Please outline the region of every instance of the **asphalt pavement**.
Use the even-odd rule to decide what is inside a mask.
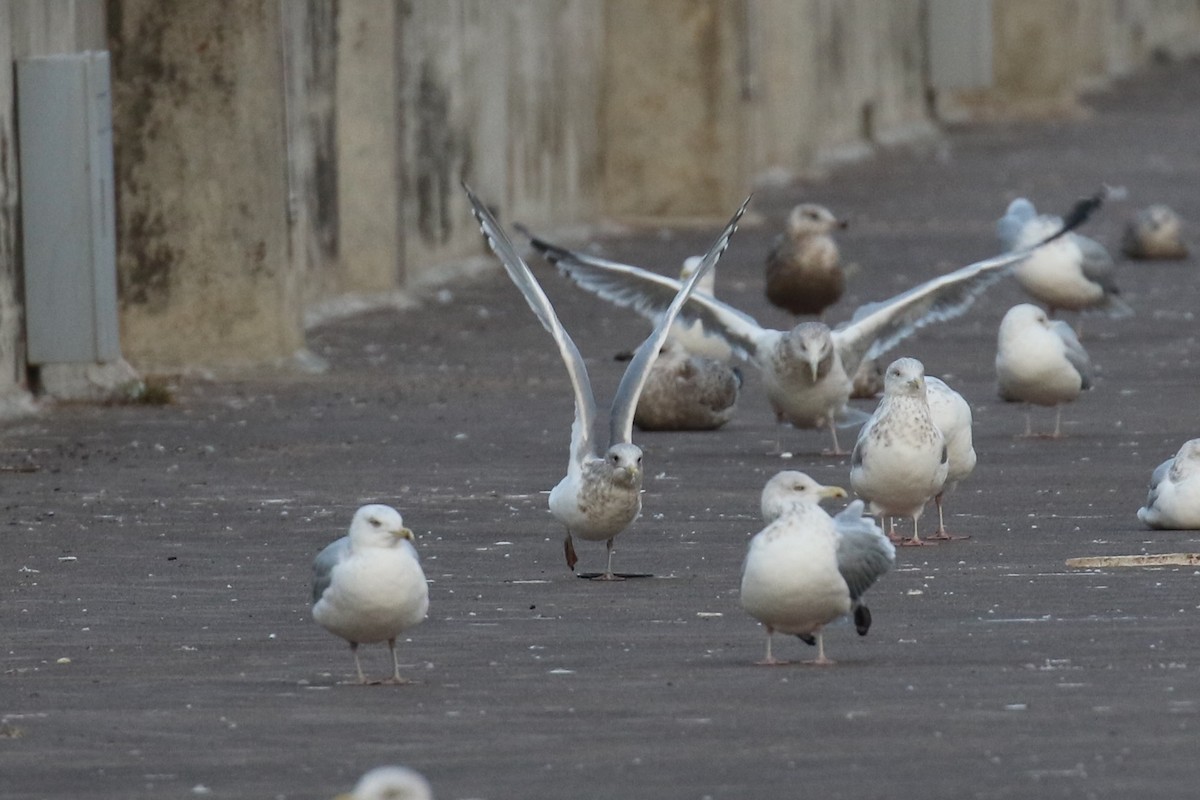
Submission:
[[[1200,551],[1200,533],[1145,531],[1136,519],[1152,468],[1200,431],[1197,325],[1200,273],[1196,255],[1186,262],[1122,263],[1117,277],[1134,318],[1086,317],[1083,340],[1099,370],[1095,388],[1064,410],[1064,439],[1022,439],[1023,411],[996,398],[993,364],[999,318],[1024,296],[1006,279],[963,317],[924,329],[892,352],[918,358],[961,391],[974,407],[978,469],[948,499],[949,527],[970,539],[899,552],[896,566],[869,593],[875,627],[862,639],[846,624],[828,629],[824,644],[836,667],[759,667],[765,634],[737,603],[740,568],[765,480],[781,468],[804,469],[823,483],[848,485],[848,459],[821,455],[825,433],[783,430],[789,460],[773,454],[777,427],[752,369],[735,420],[717,432],[636,434],[647,465],[643,516],[617,540],[616,570],[654,576],[610,584],[580,580],[567,570],[545,495],[565,471],[572,407],[559,353],[500,269],[450,285],[412,310],[364,314],[313,330],[309,347],[331,365],[323,375],[269,373],[224,380],[176,379],[171,405],[62,405],[4,427],[0,463],[6,527],[0,539],[0,796],[7,798],[323,798],[347,790],[368,767],[401,762],[426,774],[439,798],[1071,798],[1186,798],[1200,785],[1200,600],[1196,567],[1084,570],[1065,566],[1073,556]],[[1114,248],[1132,211],[1159,201],[1200,222],[1200,62],[1159,66],[1086,99],[1086,119],[954,127],[940,142],[889,151],[818,179],[762,191],[718,270],[717,294],[769,325],[791,324],[761,296],[764,256],[793,202],[815,199],[851,221],[839,241],[852,269],[847,295],[825,320],[845,321],[856,306],[997,251],[993,223],[1016,195],[1059,214],[1104,184],[1126,188],[1127,200],[1109,203],[1084,230]],[[310,561],[365,501],[394,504],[414,531],[430,585],[430,617],[399,643],[407,686],[356,686],[350,650],[309,618]],[[641,317],[597,303],[536,260],[535,269],[586,359],[603,409],[624,366],[612,359],[647,334]],[[606,256],[669,272],[706,245],[722,221],[703,226],[633,228],[589,243]],[[382,678],[391,669],[385,646],[363,647],[364,668]],[[580,571],[603,568],[603,545],[579,541]],[[798,640],[780,637],[776,656],[812,657]],[[1053,411],[1039,410],[1034,424],[1052,426]]]

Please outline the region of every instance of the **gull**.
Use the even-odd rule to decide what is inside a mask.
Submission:
[[[1073,401],[1092,385],[1092,369],[1089,357],[1071,327],[1062,321],[1051,321],[1043,310],[1030,304],[1020,304],[1010,309],[1001,321],[998,336],[998,350],[995,362],[1000,397],[1006,401],[1057,407],[1054,432],[1048,438],[1060,438],[1061,404]],[[1032,436],[1030,414],[1027,409],[1025,436]]]
[[[710,430],[720,428],[733,417],[742,383],[741,371],[722,362],[689,354],[683,347],[668,338],[656,358],[638,402],[633,422],[641,430]]]
[[[950,535],[945,528],[943,510],[943,500],[945,493],[971,474],[976,464],[977,459],[972,440],[972,412],[970,406],[962,396],[937,377],[926,376],[926,394],[932,419],[944,437],[948,459],[948,470],[944,488],[934,498],[938,513],[939,527],[931,539],[942,540],[964,538]]]
[[[1115,264],[1104,246],[1092,239],[1072,232],[1046,244],[1016,266],[1015,277],[1023,289],[1032,297],[1047,306],[1051,316],[1058,310],[1080,311],[1090,309],[1101,309],[1114,318],[1126,317],[1134,312],[1120,297],[1115,280]],[[1063,221],[1058,217],[1038,214],[1033,204],[1027,198],[1018,198],[1010,203],[1004,216],[997,223],[997,234],[1002,243],[1011,250],[1022,250],[1063,228]]]
[[[1150,483],[1150,489],[1145,506],[1137,511],[1138,519],[1152,529],[1191,530],[1200,529],[1200,439],[1191,439],[1183,444],[1175,456],[1165,461],[1154,470]]]
[[[874,413],[860,432],[851,457],[851,485],[857,495],[869,502],[872,513],[912,517],[913,537],[900,542],[909,545],[926,544],[919,537],[918,522],[925,505],[943,491],[948,473],[948,453],[945,438],[933,420],[928,399],[923,364],[914,358],[899,358],[886,369],[884,395]]]
[[[312,617],[328,631],[348,641],[355,660],[359,683],[366,683],[358,653],[359,644],[387,641],[393,660],[393,675],[383,683],[403,684],[409,682],[400,676],[395,644],[398,635],[425,620],[428,608],[428,587],[413,542],[413,532],[404,526],[400,513],[388,505],[373,504],[360,507],[354,515],[347,535],[332,542],[319,553],[313,564]]]
[[[838,442],[837,426],[861,424],[868,415],[846,406],[852,391],[852,377],[863,360],[876,358],[922,327],[963,314],[977,296],[1006,274],[1010,266],[1082,222],[1102,202],[1099,196],[1077,203],[1060,230],[1032,248],[1015,251],[978,262],[934,278],[889,299],[859,307],[851,320],[833,329],[821,322],[807,320],[786,331],[764,328],[753,317],[709,295],[694,294],[678,314],[682,320],[702,323],[705,330],[721,336],[738,356],[759,368],[769,401],[778,421],[806,429],[828,428],[832,438],[834,454],[845,454]],[[533,236],[530,243],[571,280],[604,299],[657,321],[682,287],[680,281],[632,266],[572,251]]]
[[[860,598],[894,563],[895,549],[871,518],[863,516],[863,502],[856,501],[832,518],[818,505],[822,499],[847,496],[841,487],[822,486],[804,473],[786,470],[769,479],[760,497],[765,528],[752,538],[743,567],[740,595],[742,607],[763,625],[767,634],[766,655],[761,665],[785,664],[771,655],[772,638],[775,631],[792,634],[818,647],[818,657],[809,664],[828,665],[834,663],[825,656],[822,635],[823,626],[845,615],[852,613],[858,634],[867,635],[872,617]]]
[[[670,326],[668,340],[677,343],[692,355],[717,361],[727,364],[732,363],[734,356],[733,349],[721,335],[707,330],[702,319],[683,319],[677,317]],[[715,266],[702,276],[693,294],[715,297]],[[701,256],[689,256],[684,262],[680,272],[680,282],[687,281],[703,261]]]
[[[350,793],[338,795],[334,800],[433,800],[432,788],[424,776],[414,770],[400,766],[383,766],[372,769],[363,775]]]
[[[1122,253],[1133,259],[1155,259],[1174,260],[1188,258],[1188,248],[1182,238],[1182,223],[1179,217],[1169,206],[1158,204],[1140,210],[1133,219],[1129,221],[1123,235],[1122,244]]]
[[[780,234],[767,258],[765,295],[770,303],[795,315],[821,315],[827,307],[837,302],[844,290],[845,278],[839,262],[839,250],[831,234],[834,230],[847,228],[847,222],[839,219],[828,209],[818,204],[806,203],[795,206],[788,217],[785,232]]]
[[[533,274],[495,218],[474,193],[464,184],[472,209],[487,242],[544,327],[556,341],[573,388],[575,409],[567,474],[549,493],[549,510],[565,527],[564,551],[568,567],[573,570],[577,561],[572,536],[594,541],[606,541],[607,569],[597,578],[610,581],[620,579],[612,571],[613,539],[633,522],[641,511],[642,450],[631,441],[635,410],[654,361],[666,339],[671,322],[700,279],[719,260],[751,198],[746,199],[706,253],[699,268],[677,291],[655,328],[630,359],[613,399],[609,422],[609,446],[601,452],[593,432],[597,409],[585,363]]]

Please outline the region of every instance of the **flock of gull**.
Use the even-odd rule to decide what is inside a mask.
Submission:
[[[597,437],[598,410],[584,360],[524,258],[487,206],[464,186],[484,238],[560,351],[575,397],[567,473],[549,494],[549,509],[564,528],[563,553],[569,569],[576,569],[575,539],[606,543],[606,569],[583,577],[606,581],[623,580],[612,565],[614,539],[634,522],[642,508],[643,451],[633,442],[633,430],[712,430],[732,419],[744,379],[736,360],[756,369],[779,425],[828,431],[832,454],[846,454],[839,429],[859,427],[850,455],[849,484],[856,499],[833,517],[820,506],[822,499],[848,497],[841,487],[823,486],[801,471],[783,470],[767,481],[761,496],[762,529],[750,541],[742,571],[740,604],[768,633],[764,664],[785,664],[771,654],[773,633],[791,634],[818,649],[813,664],[829,664],[821,634],[826,625],[848,615],[861,636],[872,623],[863,595],[896,561],[896,548],[956,539],[945,529],[943,496],[975,468],[971,408],[961,395],[913,358],[901,357],[884,366],[881,357],[921,327],[960,316],[989,287],[1010,274],[1033,300],[1008,309],[999,327],[995,365],[998,393],[1005,401],[1057,409],[1052,437],[1061,436],[1061,409],[1092,385],[1091,362],[1074,328],[1053,316],[1059,311],[1098,311],[1116,319],[1133,313],[1118,294],[1113,259],[1101,244],[1074,231],[1102,203],[1104,192],[1077,204],[1065,218],[1039,213],[1024,197],[1013,201],[996,225],[1004,253],[933,278],[889,299],[862,305],[848,321],[830,326],[823,314],[844,292],[845,275],[833,233],[847,225],[824,207],[806,202],[793,210],[766,261],[765,292],[768,301],[796,316],[810,316],[787,331],[768,328],[715,296],[715,271],[751,199],[747,197],[704,255],[686,259],[678,279],[555,245],[518,227],[535,250],[578,286],[617,306],[631,308],[654,323],[651,332],[629,359],[609,409],[607,443]],[[394,668],[386,683],[402,683],[395,648],[397,636],[424,620],[430,601],[411,532],[391,506],[367,505],[355,512],[348,534],[323,549],[314,562],[313,618],[351,645],[360,682],[366,682],[357,654],[359,643],[388,642]],[[1149,496],[1137,517],[1150,528],[1200,529],[1200,439],[1193,439],[1153,472]],[[1179,219],[1165,205],[1140,211],[1125,233],[1121,250],[1131,258],[1186,258]],[[931,500],[938,510],[938,529],[922,539],[918,522]],[[870,416],[847,405],[851,397],[871,397],[883,394]],[[911,536],[897,534],[897,521],[911,520]],[[1033,435],[1028,411],[1024,436]]]

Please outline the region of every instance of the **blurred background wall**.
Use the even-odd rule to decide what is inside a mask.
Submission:
[[[891,143],[933,136],[944,121],[1079,113],[1078,94],[1161,56],[1185,57],[1200,49],[1199,0],[654,0],[183,0],[0,0],[0,64],[41,54],[111,50],[120,331],[124,356],[141,371],[230,368],[284,362],[303,347],[306,309],[335,308],[340,297],[378,297],[446,280],[483,247],[458,185],[466,179],[503,214],[543,229],[610,218],[723,217],[757,182],[783,181]],[[23,353],[20,179],[16,153],[16,100],[11,79],[0,81],[0,398],[23,396],[30,384]]]

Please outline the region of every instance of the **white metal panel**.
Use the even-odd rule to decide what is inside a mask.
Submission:
[[[108,54],[103,51],[22,59],[17,64],[17,101],[28,361],[32,364],[105,362],[120,359],[117,313],[111,102]]]
[[[931,85],[935,90],[989,88],[993,83],[993,55],[992,0],[928,0],[928,32]]]

